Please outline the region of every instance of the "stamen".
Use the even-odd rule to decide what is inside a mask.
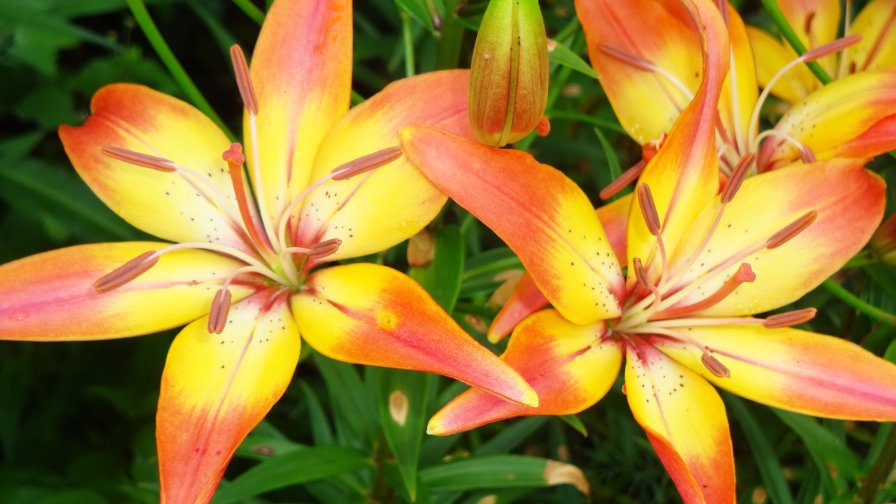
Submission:
[[[701,361],[706,368],[715,376],[721,378],[730,378],[730,370],[725,366],[714,356],[711,353],[708,349],[705,348],[701,357]]]
[[[344,180],[354,176],[380,167],[402,156],[402,149],[396,146],[380,150],[348,162],[341,165],[332,170],[333,180]]]
[[[245,157],[242,153],[242,146],[238,143],[232,143],[230,147],[222,155],[223,160],[227,162],[236,200],[244,226],[250,240],[259,252],[270,254],[271,250],[269,243],[261,236],[256,228],[255,222],[250,211],[249,204],[246,197],[246,189],[244,184],[242,166],[245,161]]]
[[[144,167],[164,172],[175,172],[176,168],[173,162],[164,158],[141,153],[115,146],[105,146],[100,150],[106,155],[113,158],[130,164]]]
[[[811,163],[817,161],[817,159],[813,152],[809,146],[804,144],[800,150],[801,160],[805,163]]]
[[[689,305],[669,308],[654,314],[647,319],[651,321],[675,318],[709,308],[715,305],[727,297],[738,287],[743,283],[748,282],[753,282],[756,277],[748,263],[742,263],[736,272],[714,293],[702,300]]]
[[[736,166],[730,177],[727,185],[721,197],[721,204],[728,204],[733,198],[745,179],[754,157],[753,153],[749,153],[741,159]]]
[[[649,232],[654,236],[658,236],[661,230],[661,224],[653,198],[649,188],[646,184],[641,184],[636,190],[640,208]]]
[[[863,35],[859,34],[854,34],[833,41],[811,49],[805,52],[802,56],[803,61],[807,62],[811,62],[838,52],[851,46],[861,41]]]
[[[536,125],[535,130],[536,134],[541,137],[546,137],[550,133],[551,127],[549,120],[546,116],[542,116],[542,117]]]
[[[818,59],[841,50],[858,42],[862,37],[855,35],[851,35],[835,41],[815,48],[808,51],[801,56],[788,63],[778,70],[768,82],[756,102],[753,109],[750,120],[748,133],[753,140],[750,144],[755,144],[755,136],[758,132],[760,110],[774,87],[781,78],[795,66]]]
[[[643,288],[647,289],[651,289],[651,283],[649,282],[645,268],[643,266],[642,261],[637,257],[633,257],[633,266],[635,273],[636,278],[639,283]]]
[[[332,255],[338,250],[342,243],[340,239],[335,238],[316,243],[316,244],[311,247],[307,257],[312,260],[317,260]]]
[[[622,173],[622,174],[600,191],[599,196],[602,200],[607,200],[618,193],[632,182],[636,180],[643,171],[646,165],[646,163],[643,159],[637,163]]]
[[[605,44],[600,44],[599,50],[620,61],[645,71],[657,73],[665,78],[687,97],[688,101],[693,100],[693,93],[676,77],[667,71],[650,61],[619,49]]]
[[[806,308],[772,315],[766,318],[763,322],[764,327],[772,329],[789,327],[807,322],[815,317],[817,312],[816,308]]]
[[[770,249],[774,249],[783,245],[809,227],[817,218],[817,211],[812,210],[783,228],[767,240],[766,244],[766,248]]]
[[[231,292],[226,288],[221,288],[216,294],[212,303],[207,326],[209,333],[221,334],[225,328],[231,304]]]
[[[252,115],[257,115],[258,111],[257,99],[251,82],[249,68],[244,54],[239,45],[234,44],[230,48],[230,54],[239,91],[244,104]]]
[[[147,251],[132,259],[95,281],[93,287],[97,293],[104,293],[115,289],[130,282],[138,277],[154,266],[158,261],[158,256],[155,251]]]

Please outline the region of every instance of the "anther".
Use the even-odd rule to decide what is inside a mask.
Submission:
[[[649,188],[646,184],[642,184],[637,187],[636,191],[640,208],[649,232],[654,236],[658,236],[661,230],[661,225],[655,204]]]
[[[742,184],[745,179],[754,157],[753,153],[749,153],[740,160],[733,171],[728,181],[728,183],[721,197],[721,203],[726,204],[731,201]]]
[[[748,263],[742,263],[736,272],[715,292],[706,298],[702,300],[689,305],[669,308],[661,311],[649,317],[649,321],[665,320],[679,317],[712,307],[727,297],[738,287],[744,283],[753,282],[756,276]]]
[[[108,292],[128,283],[141,275],[154,266],[158,261],[158,257],[154,251],[148,251],[132,259],[95,281],[93,285],[96,292],[101,293]]]
[[[715,376],[721,378],[730,378],[730,370],[724,365],[714,356],[711,353],[708,349],[704,349],[703,353],[701,357],[701,361],[706,368]]]
[[[104,146],[101,150],[105,155],[130,164],[144,167],[164,172],[175,172],[176,170],[173,162],[164,158],[136,152],[124,148],[113,146]]]
[[[817,159],[810,147],[804,144],[800,149],[800,153],[801,159],[804,163],[812,163],[818,160]]]
[[[618,193],[632,182],[638,178],[643,171],[646,165],[646,163],[643,159],[628,169],[604,188],[604,189],[600,191],[599,196],[602,200],[607,200]]]
[[[340,239],[335,238],[316,243],[308,250],[308,258],[314,260],[321,259],[335,253],[339,248],[342,243]]]
[[[212,302],[208,320],[208,333],[221,334],[225,328],[231,306],[231,293],[226,287],[218,290]]]
[[[817,219],[817,211],[813,210],[805,214],[780,230],[767,240],[766,244],[766,248],[773,249],[781,246],[799,234],[811,225]]]
[[[343,164],[333,169],[333,180],[342,180],[350,178],[354,176],[380,167],[400,157],[403,154],[401,148],[396,146],[384,149],[368,154],[349,162]]]
[[[230,54],[239,91],[245,106],[251,114],[257,115],[258,111],[257,99],[250,78],[249,68],[244,54],[242,50],[238,45],[235,44],[230,47]]]
[[[832,42],[813,48],[807,51],[802,55],[802,59],[807,62],[812,62],[829,55],[834,54],[855,44],[861,41],[862,35],[858,34],[854,34],[836,40]]]
[[[772,329],[789,327],[807,322],[815,317],[817,312],[816,308],[806,308],[772,315],[766,318],[762,324],[764,327]]]
[[[651,289],[651,284],[648,279],[646,270],[643,265],[642,261],[637,257],[633,257],[633,267],[637,281],[643,288],[647,289]]]

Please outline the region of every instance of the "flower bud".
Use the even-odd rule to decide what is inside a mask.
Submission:
[[[892,214],[883,222],[870,240],[870,245],[882,262],[896,266],[896,214]]]
[[[494,146],[501,146],[520,140],[537,127],[546,107],[549,77],[547,40],[539,6],[537,0],[491,0],[482,21],[473,53],[469,99],[469,111],[472,129],[481,142]]]

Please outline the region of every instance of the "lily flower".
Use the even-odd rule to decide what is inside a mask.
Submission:
[[[89,244],[39,254],[0,266],[0,339],[36,341],[98,340],[153,333],[187,324],[173,341],[163,373],[157,418],[157,435],[162,503],[209,502],[236,447],[286,390],[298,362],[301,338],[321,353],[340,361],[440,373],[524,404],[538,404],[534,392],[508,365],[467,335],[413,280],[396,270],[366,262],[332,266],[333,261],[373,254],[411,237],[431,221],[447,198],[400,155],[398,129],[408,123],[432,124],[472,139],[467,112],[468,71],[436,72],[396,82],[348,112],[351,79],[352,17],[350,1],[299,2],[282,0],[272,6],[258,40],[250,71],[240,47],[231,48],[236,77],[245,108],[246,154],[200,112],[184,102],[136,84],[115,84],[100,89],[93,97],[90,116],[82,126],[58,129],[67,153],[79,175],[106,204],[134,226],[165,241]]]
[[[562,173],[518,151],[492,149],[429,126],[411,126],[401,131],[404,154],[447,194],[491,228],[513,249],[554,308],[536,312],[515,329],[502,358],[515,367],[539,393],[539,407],[523,408],[475,390],[464,392],[434,416],[427,429],[434,434],[448,434],[516,416],[574,414],[592,406],[609,391],[624,364],[625,391],[632,411],[686,503],[735,502],[735,476],[731,441],[724,404],[712,385],[776,407],[824,417],[869,420],[896,420],[896,366],[851,343],[837,338],[791,328],[814,317],[814,308],[761,316],[755,315],[791,303],[828,277],[866,243],[880,221],[886,201],[883,181],[854,160],[825,161],[787,167],[746,179],[744,163],[720,194],[714,123],[728,56],[722,18],[710,2],[698,1],[692,5],[703,28],[705,69],[700,88],[640,177],[628,214],[627,267],[624,273],[585,193]]]
[[[842,78],[795,102],[773,129],[760,130],[760,110],[770,94],[795,73],[808,72],[803,63],[823,59],[843,50],[851,57],[869,49],[861,49],[874,40],[871,29],[848,33],[846,37],[834,40],[835,31],[800,57],[795,54],[783,60],[774,58],[744,24],[737,11],[725,2],[720,2],[730,41],[730,71],[722,88],[717,121],[718,148],[723,175],[730,176],[741,161],[751,155],[756,166],[751,171],[765,171],[795,163],[850,156],[864,161],[896,147],[896,69],[874,67]],[[702,73],[700,41],[697,28],[678,1],[635,0],[627,2],[608,0],[576,0],[576,9],[586,35],[591,62],[622,125],[633,139],[643,144],[656,140],[669,129],[692,98],[700,82]],[[762,66],[771,59],[779,66],[769,75]],[[819,2],[791,2],[795,5],[815,6]],[[813,18],[812,26],[819,26],[822,20]],[[767,89],[759,94],[759,84]],[[892,0],[877,3],[893,4]]]
[[[896,0],[872,0],[860,11],[854,20],[850,19],[850,1],[845,2],[847,7],[842,13],[840,0],[807,1],[803,0],[777,0],[781,11],[803,45],[810,50],[834,42],[843,22],[845,37],[860,35],[860,40],[854,45],[844,50],[839,57],[832,55],[817,61],[833,79],[840,79],[855,73],[874,69],[896,67],[896,10]],[[761,87],[766,87],[777,72],[797,56],[789,44],[756,27],[747,26],[747,34],[755,54],[763,56],[756,59],[757,78]],[[793,105],[804,99],[813,91],[821,87],[821,83],[805,65],[799,65],[782,78],[773,86],[771,93]]]

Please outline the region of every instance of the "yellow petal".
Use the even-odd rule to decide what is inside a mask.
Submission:
[[[431,419],[428,428],[430,434],[444,435],[470,429],[488,423],[517,416],[574,414],[592,406],[607,393],[615,381],[622,362],[621,346],[618,342],[601,339],[606,329],[603,322],[581,326],[570,323],[555,310],[545,310],[534,314],[522,322],[513,333],[506,351],[501,358],[521,374],[538,394],[540,401],[536,409],[508,402],[479,390],[470,389],[454,399]]]
[[[496,149],[431,128],[413,126],[402,130],[402,145],[406,156],[444,192],[488,226],[514,250],[544,295],[570,320],[577,323],[587,323],[619,315],[618,299],[622,298],[624,284],[615,255],[588,199],[577,185],[556,169],[539,163],[530,155],[519,151]]]
[[[387,267],[364,263],[356,263],[319,270],[309,277],[306,289],[292,297],[291,306],[302,336],[316,351],[335,359],[347,362],[437,373],[448,376],[522,404],[533,405],[539,403],[534,391],[515,371],[465,333],[418,284],[405,275]]]
[[[327,182],[309,196],[301,211],[300,244],[336,238],[342,241],[340,248],[328,260],[356,257],[381,251],[409,238],[430,223],[445,203],[446,196],[404,158],[400,158],[369,173],[363,173],[346,180]],[[394,82],[368,100],[351,110],[328,134],[316,159],[313,179],[317,180],[341,165],[368,154],[399,145],[399,129],[408,124],[429,124],[468,138],[472,138],[467,111],[467,93],[469,72],[464,69],[424,74]]]
[[[865,245],[881,220],[885,203],[884,184],[878,176],[864,169],[858,162],[840,160],[793,166],[747,179],[725,210],[717,229],[698,257],[687,261],[704,237],[719,209],[718,199],[692,223],[692,232],[671,257],[672,271],[678,272],[689,262],[687,273],[674,284],[684,287],[716,266],[729,262],[713,280],[704,281],[702,287],[677,304],[684,307],[713,293],[743,263],[748,263],[756,275],[755,282],[742,284],[729,296],[714,306],[701,312],[705,315],[748,315],[776,308],[796,300],[832,274]],[[760,246],[781,229],[812,211],[818,212],[815,221],[791,240],[772,250],[763,248],[739,260],[729,261],[751,247]]]
[[[750,118],[758,97],[756,70],[749,38],[742,19],[736,10],[728,3],[727,21],[731,52],[729,72],[723,85],[719,105],[720,118],[726,134],[730,141],[744,143],[747,138]],[[739,145],[739,150],[743,152],[747,149],[747,145]]]
[[[157,430],[162,502],[177,503],[209,502],[233,453],[245,436],[261,421],[289,384],[298,361],[300,342],[285,296],[272,297],[273,291],[263,291],[238,303],[231,308],[227,325],[221,334],[210,334],[207,329],[207,318],[196,321],[185,328],[175,339],[170,349],[162,379],[157,418]]]
[[[650,345],[635,342],[628,347],[625,379],[628,402],[636,419],[645,431],[657,454],[672,478],[685,504],[698,503],[704,504],[733,503],[735,499],[735,479],[733,453],[725,408],[717,392],[698,374],[665,356]]]
[[[705,326],[682,329],[690,340],[711,349],[714,357],[730,370],[730,378],[716,377],[701,364],[702,350],[691,344],[665,342],[657,343],[660,349],[679,362],[693,369],[718,386],[750,399],[773,406],[811,415],[844,419],[890,421],[896,420],[896,365],[879,358],[855,344],[838,338],[789,328],[767,329],[759,325],[741,326]]]
[[[842,56],[846,59],[845,69],[850,72],[891,67],[896,66],[896,0],[871,0],[856,17],[850,26],[849,34],[862,34],[862,40],[853,47],[847,49]]]
[[[690,232],[692,221],[717,193],[719,172],[715,138],[716,132],[715,126],[718,115],[718,100],[729,62],[729,53],[725,25],[716,6],[708,2],[697,2],[698,14],[705,28],[702,33],[704,40],[704,73],[702,83],[695,97],[676,122],[658,152],[648,163],[638,182],[639,187],[645,185],[650,189],[662,229],[662,238],[667,250],[672,250],[680,240]],[[649,232],[640,204],[632,204],[629,211],[627,245],[629,266],[636,257],[649,266],[653,276],[657,276],[661,262],[658,253],[657,239]],[[634,283],[634,267],[628,267],[629,283]]]
[[[107,292],[97,293],[93,285],[97,280],[143,253],[160,249],[169,244],[154,242],[126,242],[81,245],[35,255],[0,266],[0,339],[31,340],[35,341],[108,339],[152,333],[182,325],[208,313],[213,298],[222,280],[241,263],[218,254],[195,250],[181,250],[164,254],[152,268],[127,284]],[[236,287],[231,290],[235,299],[248,295],[248,289]]]
[[[240,222],[234,201],[227,163],[223,161],[222,154],[230,145],[230,141],[210,120],[189,104],[143,86],[132,84],[113,84],[102,88],[94,94],[91,104],[92,116],[80,127],[60,126],[59,134],[69,158],[79,174],[97,195],[114,211],[133,225],[160,238],[182,242],[198,241],[218,243],[245,249],[244,241],[237,231]],[[120,147],[140,153],[164,158],[195,171],[200,180],[192,176],[140,167],[114,159],[103,153],[104,147]],[[226,209],[219,208],[212,196],[216,191],[227,196]]]
[[[692,29],[692,21],[665,3],[646,0],[601,0],[597,1],[575,0],[576,10],[586,35],[590,59],[600,78],[601,83],[623,128],[641,145],[657,138],[669,129],[690,100],[699,85],[703,66],[700,59],[700,41]],[[645,70],[608,53],[604,47],[609,47],[655,65],[671,76],[674,81],[657,72]]]
[[[809,49],[821,46],[835,40],[841,27],[840,22],[840,0],[779,0],[779,5],[786,19],[804,45]],[[837,56],[833,55],[821,59],[819,62],[830,75],[835,75]]]
[[[254,120],[248,112],[243,119],[248,163],[262,211],[272,224],[286,207],[308,184],[317,151],[328,131],[348,110],[351,86],[352,22],[351,2],[346,0],[320,0],[316,1],[283,1],[273,4],[267,15],[256,45],[251,64],[251,77],[258,103],[258,116]],[[258,187],[258,175],[264,183]]]
[[[834,151],[843,145],[860,136],[882,120],[896,114],[896,69],[883,69],[854,74],[838,80],[814,92],[787,112],[775,126],[775,130],[790,136],[813,151],[819,159],[827,158],[829,151]],[[771,137],[763,144],[760,158],[772,168],[800,160],[800,153],[795,147],[781,137]]]
[[[783,67],[798,57],[794,50],[787,44],[776,39],[767,33],[749,25],[746,29],[755,58],[757,81],[761,87],[766,87],[773,77]],[[808,94],[819,86],[815,77],[805,65],[798,65],[790,70],[779,79],[770,92],[774,95],[792,104],[804,99]]]

